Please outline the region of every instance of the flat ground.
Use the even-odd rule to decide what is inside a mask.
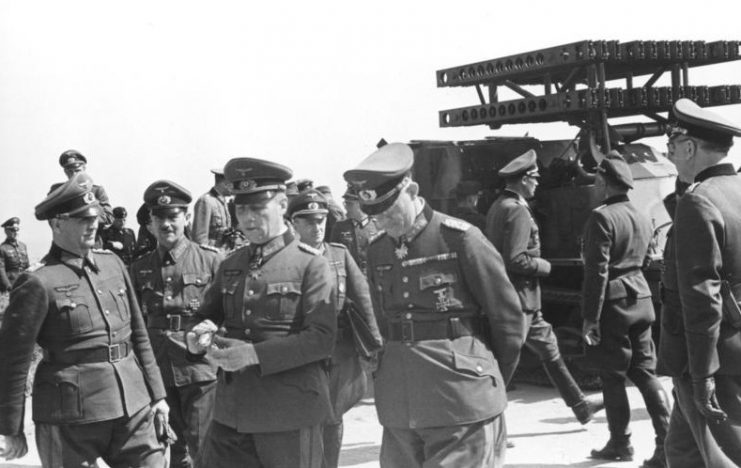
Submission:
[[[515,389],[508,393],[510,402],[506,414],[509,436],[516,446],[507,452],[507,466],[513,468],[558,468],[577,467],[628,468],[640,466],[643,460],[651,456],[654,448],[654,436],[650,421],[639,392],[635,387],[629,387],[628,392],[632,408],[632,440],[636,454],[634,462],[600,462],[587,458],[591,448],[602,448],[608,437],[607,424],[602,412],[589,424],[583,427],[573,417],[572,413],[557,396],[555,389],[518,383]],[[366,399],[345,415],[345,437],[340,463],[342,467],[370,468],[379,466],[378,461],[382,429],[378,424],[372,399]],[[41,467],[33,440],[33,426],[29,419],[26,425],[26,431],[30,444],[30,452],[25,458],[8,463],[0,463],[0,467]],[[671,391],[671,380],[665,377],[660,379],[667,391]],[[30,406],[26,413],[30,414]]]

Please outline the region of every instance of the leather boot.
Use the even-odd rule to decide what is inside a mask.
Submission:
[[[567,405],[571,407],[577,419],[581,424],[585,424],[591,420],[594,413],[604,409],[604,404],[601,398],[597,399],[586,399],[575,380],[574,380],[565,363],[560,356],[557,360],[544,363],[545,370],[552,382]]]
[[[666,468],[667,466],[666,457],[663,442],[660,444],[657,438],[657,444],[654,452],[651,458],[645,460],[641,466],[641,468]]]
[[[619,461],[633,461],[634,450],[630,442],[630,435],[619,436],[611,435],[611,436],[606,445],[601,450],[592,450],[590,458],[597,459]]]

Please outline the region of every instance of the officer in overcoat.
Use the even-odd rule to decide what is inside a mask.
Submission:
[[[231,218],[228,207],[229,188],[222,169],[210,169],[214,176],[214,185],[210,190],[199,197],[195,204],[192,226],[192,239],[195,243],[210,245],[220,249],[225,247],[226,239],[225,235],[231,228]]]
[[[355,343],[349,316],[351,306],[362,319],[373,338],[373,344],[376,349],[382,348],[382,339],[375,317],[366,278],[353,259],[348,250],[343,244],[329,242],[324,242],[326,225],[329,208],[327,200],[318,190],[311,189],[301,193],[289,203],[288,212],[301,241],[320,251],[329,262],[333,275],[335,291],[335,309],[338,323],[336,344],[331,359],[329,371],[330,391],[334,412],[334,418],[323,426],[324,456],[324,468],[338,467],[343,431],[342,416],[362,399],[367,387],[366,376]]]
[[[486,221],[486,235],[502,256],[510,279],[519,295],[528,326],[525,346],[534,352],[541,361],[548,375],[564,401],[569,406],[580,423],[585,424],[591,420],[595,412],[604,408],[601,400],[586,398],[575,381],[560,354],[557,338],[550,323],[544,319],[541,308],[540,278],[550,275],[551,263],[541,257],[539,230],[527,200],[535,195],[539,177],[536,152],[531,149],[511,161],[499,170],[498,174],[506,182],[506,187],[488,210]]]
[[[0,432],[5,437],[5,458],[21,457],[27,449],[23,431],[24,389],[35,341],[43,348],[44,357],[36,372],[33,391],[33,412],[38,450],[43,467],[74,467],[93,466],[99,456],[110,466],[163,467],[165,450],[155,435],[154,414],[168,412],[164,387],[126,268],[119,258],[109,251],[92,250],[101,209],[92,190],[92,181],[85,173],[73,175],[68,181],[48,195],[35,209],[37,220],[48,220],[53,236],[52,248],[36,268],[21,275],[15,283],[0,333]]]
[[[340,243],[347,247],[353,258],[365,275],[367,272],[367,251],[370,239],[378,233],[378,229],[370,217],[361,210],[357,193],[353,187],[348,186],[343,196],[343,203],[347,212],[347,219],[339,221],[333,226],[330,237],[331,242]]]
[[[506,432],[503,412],[506,405],[506,385],[515,369],[525,334],[525,323],[516,291],[508,280],[501,256],[478,229],[465,222],[434,211],[418,193],[419,186],[411,178],[413,151],[406,143],[386,144],[343,176],[357,188],[362,208],[384,231],[371,241],[368,253],[368,276],[377,317],[386,341],[375,377],[375,399],[379,420],[384,427],[380,461],[382,467],[463,466],[503,466]]]
[[[218,379],[213,421],[196,465],[206,468],[254,466],[275,467],[320,467],[322,462],[322,424],[333,416],[325,364],[334,346],[337,325],[330,268],[326,259],[315,249],[299,241],[284,223],[287,205],[285,182],[292,176],[289,168],[269,161],[251,158],[237,158],[229,161],[223,170],[235,196],[236,211],[240,227],[251,244],[233,251],[222,263],[198,313],[201,322],[188,333],[188,346],[193,358],[206,352],[221,368]],[[225,336],[212,334],[220,326]]]
[[[171,446],[171,467],[190,467],[195,459],[211,420],[216,386],[216,366],[208,360],[189,362],[186,358],[184,332],[196,324],[195,313],[198,309],[223,257],[215,247],[190,241],[185,235],[185,227],[189,219],[188,206],[192,199],[189,191],[175,182],[160,179],[151,184],[145,191],[143,197],[152,214],[152,230],[157,240],[157,249],[136,260],[131,267],[131,276],[135,291],[146,319],[149,336],[165,383],[171,423],[178,439]]]
[[[675,401],[666,442],[667,461],[670,467],[741,467],[741,316],[737,306],[741,291],[741,220],[738,213],[741,202],[741,180],[727,157],[735,136],[741,136],[741,129],[716,113],[702,109],[689,99],[680,99],[674,104],[673,113],[676,123],[669,132],[668,157],[677,167],[680,180],[693,183],[678,200],[674,218],[673,235],[674,259],[667,259],[665,278],[668,287],[674,285],[676,293],[672,302],[665,301],[662,320],[660,356],[661,369],[673,377]]]
[[[4,293],[9,292],[14,282],[21,273],[29,267],[29,261],[27,248],[25,244],[18,239],[18,233],[20,230],[20,219],[17,217],[12,217],[4,222],[1,226],[4,230],[6,237],[4,241],[0,244],[0,292]]]
[[[655,347],[651,335],[651,326],[655,318],[650,289],[642,271],[652,233],[650,221],[630,202],[627,193],[633,186],[633,179],[628,165],[619,154],[611,152],[599,165],[595,186],[604,193],[604,203],[593,210],[586,222],[584,230],[584,275],[582,295],[583,337],[588,346],[587,355],[599,369],[610,436],[604,448],[590,452],[593,459],[632,460],[633,448],[630,442],[630,408],[625,387],[625,379],[629,378],[640,391],[654,428],[656,448],[653,456],[645,462],[644,467],[653,467],[664,458],[664,441],[668,427],[669,405],[668,397],[655,375],[656,361]]]

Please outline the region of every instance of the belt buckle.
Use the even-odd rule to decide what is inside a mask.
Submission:
[[[109,362],[117,362],[121,360],[122,358],[120,349],[120,345],[117,344],[115,345],[108,346],[108,358]]]
[[[401,328],[401,341],[404,343],[411,343],[415,341],[414,336],[414,322],[411,320],[403,320],[400,322]]]
[[[182,323],[182,316],[178,314],[169,314],[165,317],[168,319],[169,323],[169,330],[175,332],[180,331]]]

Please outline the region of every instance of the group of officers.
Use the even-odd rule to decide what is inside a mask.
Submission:
[[[330,203],[321,192],[308,188],[289,200],[287,189],[291,169],[267,160],[235,157],[223,169],[223,186],[234,198],[234,213],[246,242],[230,253],[188,239],[190,192],[171,180],[156,180],[143,193],[157,247],[127,267],[115,254],[93,248],[103,209],[90,177],[82,171],[51,191],[35,210],[36,218],[48,222],[54,239],[48,255],[16,278],[0,333],[0,431],[6,437],[2,454],[9,460],[26,454],[24,427],[24,387],[35,342],[45,351],[34,382],[32,413],[43,467],[93,466],[100,457],[111,467],[166,465],[165,441],[172,441],[170,466],[231,467],[337,467],[342,437],[342,415],[364,396],[367,369],[373,369],[376,410],[384,429],[380,457],[382,467],[503,467],[506,449],[506,390],[524,345],[536,352],[564,401],[583,424],[604,407],[610,435],[605,447],[590,452],[593,459],[632,461],[626,377],[639,388],[655,430],[656,450],[642,467],[732,467],[741,465],[741,315],[736,297],[741,293],[741,180],[726,158],[739,128],[684,98],[675,103],[667,156],[678,167],[678,190],[665,201],[674,222],[665,250],[659,372],[673,377],[674,408],[656,377],[657,356],[650,332],[655,316],[643,268],[652,234],[650,223],[627,196],[634,183],[629,166],[619,154],[608,154],[599,164],[594,185],[605,201],[590,214],[584,229],[583,338],[603,384],[603,399],[585,398],[562,360],[553,330],[541,311],[539,279],[550,274],[550,264],[540,256],[538,228],[528,204],[538,186],[538,162],[533,150],[516,157],[498,172],[507,185],[479,227],[431,209],[412,177],[413,150],[403,143],[386,144],[344,174],[349,187],[344,197],[350,218],[333,226],[335,242],[325,241]]]

